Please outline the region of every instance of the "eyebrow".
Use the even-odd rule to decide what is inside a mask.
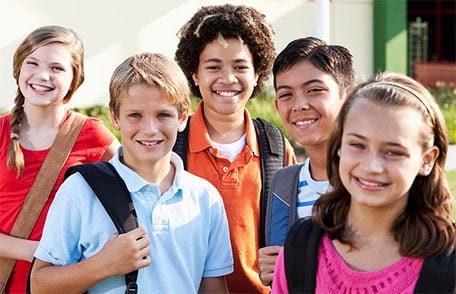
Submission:
[[[300,85],[302,86],[306,86],[313,83],[318,83],[323,84],[323,81],[319,79],[310,79],[312,80],[305,81],[305,82]],[[285,84],[277,86],[276,92],[277,91],[281,89],[288,89],[292,88],[292,87],[286,84]]]
[[[392,146],[405,148],[405,146],[401,144],[396,142],[392,142],[389,141],[385,143],[387,144],[385,145]],[[353,136],[358,138],[361,139],[367,140],[368,138],[362,135],[354,133],[348,133],[345,135],[349,136]]]
[[[211,58],[204,60],[203,63],[215,62],[218,63],[222,62],[222,60],[218,58]],[[240,58],[232,60],[232,62],[236,63],[245,62],[249,62],[249,60],[245,59]]]

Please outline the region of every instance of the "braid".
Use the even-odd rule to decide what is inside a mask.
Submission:
[[[17,178],[22,174],[24,167],[24,157],[22,152],[20,148],[19,138],[20,134],[20,125],[24,115],[24,111],[23,106],[25,98],[19,90],[15,100],[15,105],[12,110],[11,123],[11,138],[10,143],[8,148],[7,163],[7,167],[10,169],[17,169]]]

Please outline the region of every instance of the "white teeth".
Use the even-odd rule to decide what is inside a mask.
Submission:
[[[38,91],[43,91],[43,92],[52,90],[48,87],[37,85],[34,84],[30,86],[32,87],[32,88]]]
[[[298,121],[294,123],[298,126],[303,126],[307,124],[313,123],[315,120],[307,120],[305,121]]]
[[[360,181],[363,185],[371,187],[379,187],[383,186],[383,184],[377,183],[369,182],[359,179],[359,183]]]
[[[153,146],[158,144],[158,141],[150,142],[142,141],[138,141],[142,144],[148,146]]]
[[[232,97],[238,94],[236,93],[238,92],[230,92],[224,91],[222,92],[217,92],[218,95],[228,97]]]

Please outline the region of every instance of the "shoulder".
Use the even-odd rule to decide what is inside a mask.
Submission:
[[[79,139],[93,140],[99,144],[99,142],[107,142],[111,143],[114,139],[114,134],[107,128],[102,120],[98,118],[90,117],[86,117],[85,122],[81,130]]]
[[[2,135],[1,136],[2,140],[0,141],[6,141],[9,143],[10,138],[11,126],[10,127],[11,114],[7,114],[0,117],[0,131]]]
[[[201,177],[195,175],[187,171],[183,170],[181,174],[181,187],[185,193],[190,195],[192,197],[206,198],[210,200],[210,202],[215,202],[222,201],[219,191],[207,180]]]
[[[8,128],[9,130],[10,128],[11,113],[9,113],[2,116],[0,116],[0,130],[4,131],[5,130]]]

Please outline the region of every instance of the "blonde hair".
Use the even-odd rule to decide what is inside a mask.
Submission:
[[[189,109],[191,103],[189,94],[189,90],[186,78],[177,63],[161,54],[157,53],[148,53],[146,52],[137,54],[128,58],[116,68],[111,78],[109,92],[110,90],[110,97],[109,106],[115,115],[118,117],[122,98],[132,86],[145,84],[146,85],[158,87],[166,93],[167,102],[176,106],[180,117],[185,110]]]
[[[64,98],[64,103],[68,103],[74,93],[84,81],[84,67],[83,63],[84,57],[84,50],[82,41],[76,33],[70,29],[59,26],[45,26],[37,29],[30,33],[22,42],[16,50],[13,59],[13,76],[18,86],[17,92],[10,122],[11,126],[11,140],[8,149],[7,166],[8,168],[17,170],[17,178],[22,174],[25,164],[19,141],[20,135],[20,125],[24,115],[23,107],[25,98],[19,87],[19,78],[22,65],[25,59],[37,49],[49,44],[56,43],[64,45],[67,49],[71,56],[72,60],[73,79],[68,92]]]

